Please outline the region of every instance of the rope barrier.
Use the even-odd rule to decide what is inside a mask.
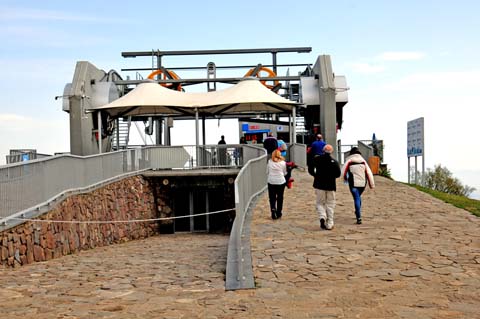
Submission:
[[[235,210],[235,208],[231,208],[223,210],[204,213],[188,215],[181,216],[167,217],[147,219],[126,220],[110,221],[72,221],[52,220],[30,219],[29,218],[13,217],[11,219],[34,222],[57,223],[80,224],[100,224],[123,223],[147,222],[169,220],[184,218],[190,218],[199,216],[203,216],[216,214]]]

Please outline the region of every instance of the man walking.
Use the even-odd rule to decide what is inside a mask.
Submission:
[[[321,155],[325,152],[323,150],[326,144],[327,143],[323,140],[323,136],[321,134],[317,134],[316,137],[316,141],[313,142],[311,146],[311,152],[312,156]]]
[[[313,159],[317,156],[321,155],[324,153],[323,148],[325,147],[326,143],[323,139],[323,137],[320,133],[316,135],[316,140],[311,144],[309,148],[307,148],[307,165],[309,173],[313,176],[314,175],[313,170],[314,169],[313,164]]]
[[[341,173],[340,167],[338,163],[331,155],[333,152],[333,148],[330,144],[326,144],[323,149],[323,155],[314,156],[312,166],[313,170],[309,170],[309,173],[314,176],[313,188],[315,188],[316,196],[316,209],[319,216],[321,229],[331,230],[334,226],[334,211],[336,203],[335,195],[336,191],[336,178],[340,177]]]
[[[276,138],[274,137],[272,132],[269,132],[267,136],[263,142],[263,145],[266,150],[268,155],[267,158],[270,159],[273,152],[275,150],[278,148],[278,143]]]

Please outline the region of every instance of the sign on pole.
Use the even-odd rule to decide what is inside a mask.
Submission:
[[[417,184],[418,181],[417,176],[417,156],[422,156],[422,180],[425,173],[425,161],[424,138],[424,118],[422,117],[411,121],[407,122],[407,146],[408,168],[408,181],[410,184],[410,157],[415,157],[415,183]]]
[[[407,122],[407,157],[420,156],[424,156],[424,118],[422,117],[411,121]]]

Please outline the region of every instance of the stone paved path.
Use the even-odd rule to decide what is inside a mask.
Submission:
[[[224,292],[224,277],[228,237],[220,235],[190,234],[164,235],[114,246],[100,248],[46,262],[29,265],[16,269],[0,269],[0,318],[290,318],[480,318],[480,219],[406,186],[383,178],[377,178],[377,190],[364,193],[364,225],[354,225],[353,203],[346,186],[338,184],[335,228],[331,231],[320,231],[314,205],[313,179],[304,172],[294,171],[295,187],[286,192],[285,215],[281,220],[272,221],[269,217],[267,196],[263,194],[254,210],[252,226],[252,253],[257,289]]]
[[[314,208],[314,192],[311,186],[313,179],[305,173],[294,176],[298,183],[287,194],[286,214],[280,221],[269,220],[269,211],[266,197],[257,207],[252,236],[252,242],[256,281],[262,293],[272,295],[272,301],[266,302],[270,308],[281,305],[280,314],[292,318],[480,318],[480,219],[462,210],[453,207],[404,185],[380,177],[376,178],[377,188],[373,191],[366,191],[362,197],[364,204],[363,225],[356,225],[352,200],[347,186],[338,183],[335,228],[331,231],[320,231]]]

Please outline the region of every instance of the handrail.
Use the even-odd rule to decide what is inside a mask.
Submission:
[[[266,151],[262,148],[256,147],[264,155],[252,157],[239,172],[235,181],[235,207],[236,215],[230,235],[228,248],[225,290],[249,289],[253,289],[255,286],[250,246],[250,224],[252,215],[250,210],[254,201],[267,189],[267,175],[266,177],[267,156]],[[306,145],[293,143],[288,148],[290,155],[289,160],[294,161],[298,166],[306,168]]]
[[[137,175],[149,169],[142,169],[142,170],[127,173],[90,185],[73,189],[67,189],[47,200],[34,206],[13,214],[3,219],[0,219],[0,232],[10,228],[12,228],[23,223],[25,219],[35,218],[49,211],[54,204],[59,202],[70,196],[80,194],[88,193],[100,187],[125,178]]]
[[[250,159],[247,145],[207,145],[205,146],[152,146],[87,156],[79,156],[67,154],[0,166],[0,223],[4,223],[7,218],[16,213],[36,206],[40,203],[48,202],[52,198],[66,190],[81,188],[130,172],[137,172],[143,169],[182,169],[205,168],[214,169],[234,167],[241,167],[245,158]]]
[[[229,238],[226,273],[226,281],[225,286],[226,290],[246,289],[250,289],[254,288],[254,282],[250,246],[250,223],[251,215],[248,211],[252,203],[257,196],[264,192],[267,186],[266,177],[266,170],[267,158],[266,151],[262,150],[263,154],[259,157],[250,160],[240,171],[235,181],[235,207],[236,215]]]
[[[2,202],[9,202],[6,196],[27,186],[35,190],[39,188],[35,183],[42,183],[44,190],[41,197],[36,198],[34,204],[26,203],[22,207],[11,212],[4,218],[0,222],[5,224],[8,219],[15,217],[29,218],[36,217],[50,208],[52,203],[62,199],[69,195],[89,191],[106,183],[152,169],[206,167],[210,168],[231,166],[242,167],[235,181],[235,205],[236,217],[233,224],[229,240],[226,275],[226,290],[254,288],[253,270],[250,247],[250,223],[252,216],[249,212],[255,199],[266,190],[267,185],[266,176],[267,154],[261,146],[245,145],[208,145],[206,146],[151,146],[82,157],[73,155],[63,155],[4,166],[0,166],[0,219],[3,206]],[[305,145],[294,144],[290,146],[291,160],[301,163],[306,155]],[[20,186],[9,189],[5,185],[9,183],[19,183]],[[14,226],[10,225],[0,226],[0,231]],[[23,191],[16,194],[29,196],[29,192]],[[51,191],[64,187],[52,195]],[[65,180],[70,180],[71,184],[64,184]]]

